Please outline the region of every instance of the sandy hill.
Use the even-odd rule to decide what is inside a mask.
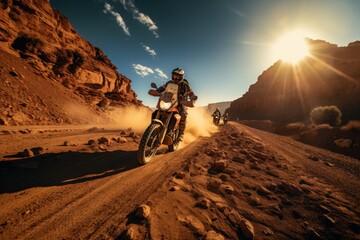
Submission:
[[[298,65],[294,67],[281,61],[277,62],[258,77],[258,81],[254,84],[250,86],[249,90],[240,98],[232,102],[229,111],[230,117],[248,120],[271,120],[277,122],[289,122],[304,121],[308,120],[310,111],[315,107],[321,106],[336,105],[342,112],[344,121],[360,119],[360,41],[351,43],[346,47],[341,47],[319,40],[308,40],[312,57],[308,57]]]
[[[92,122],[100,117],[101,113],[113,107],[134,105],[138,106],[142,105],[131,88],[131,80],[120,74],[115,66],[101,50],[79,36],[66,17],[52,7],[47,0],[28,1],[12,0],[0,1],[0,70],[1,74],[0,79],[0,124],[47,124],[70,123],[83,123]]]

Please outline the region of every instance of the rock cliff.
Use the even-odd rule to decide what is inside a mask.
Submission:
[[[232,102],[228,111],[232,119],[247,120],[270,120],[278,122],[285,122],[304,121],[308,120],[310,111],[316,106],[335,105],[343,112],[343,121],[360,119],[360,41],[351,43],[346,47],[342,47],[320,40],[315,40],[307,39],[311,55],[298,64],[293,66],[281,61],[277,62],[259,76],[257,82],[250,86],[249,90],[240,98]]]
[[[0,5],[0,49],[2,57],[0,68],[2,80],[0,86],[2,91],[0,104],[3,111],[0,114],[2,121],[11,124],[31,124],[83,122],[87,119],[75,119],[63,108],[61,102],[72,102],[79,108],[85,109],[97,115],[101,112],[112,107],[132,105],[142,106],[131,86],[131,80],[120,74],[115,66],[102,51],[80,36],[71,25],[67,18],[51,6],[48,0],[1,0]],[[45,112],[50,112],[43,120],[34,116]],[[54,92],[53,96],[45,96],[45,92]],[[41,110],[37,112],[35,105],[42,105]],[[27,85],[36,83],[37,87],[32,88]],[[20,114],[24,117],[14,119],[13,117]],[[62,99],[55,99],[61,96]]]

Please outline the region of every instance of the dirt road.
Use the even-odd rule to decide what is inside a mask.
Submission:
[[[147,199],[149,195],[157,190],[164,180],[168,178],[177,167],[183,156],[192,150],[192,145],[177,152],[175,160],[173,154],[160,155],[152,162],[146,166],[141,167],[137,164],[136,157],[137,143],[128,144],[126,151],[101,152],[95,153],[80,152],[52,153],[26,160],[14,160],[10,163],[2,161],[1,176],[1,194],[0,200],[1,209],[0,217],[1,221],[0,239],[88,239],[94,237],[99,239],[119,235],[121,230],[119,227],[129,213],[138,205]],[[34,167],[25,162],[31,161],[35,163]],[[68,136],[63,139],[70,139]]]
[[[0,187],[0,239],[122,239],[132,222],[142,226],[135,235],[127,234],[128,239],[160,239],[191,239],[206,238],[213,229],[225,239],[241,238],[245,233],[233,216],[234,211],[251,221],[255,229],[255,239],[301,239],[306,236],[334,239],[342,236],[356,239],[359,229],[359,164],[357,160],[302,144],[288,138],[274,135],[231,122],[210,138],[201,138],[182,149],[173,153],[160,152],[151,163],[145,166],[139,166],[136,161],[137,142],[129,140],[126,144],[113,143],[104,150],[85,145],[89,138],[119,136],[119,130],[98,129],[94,132],[80,130],[6,135],[1,136]],[[17,158],[12,155],[27,145],[31,147],[40,144],[47,148],[47,153],[30,158]],[[150,204],[152,217],[146,221],[133,220],[133,211],[142,203]],[[322,213],[319,204],[325,205],[335,223],[318,220]],[[198,202],[205,197],[209,199],[210,204],[208,208],[199,207]],[[299,195],[293,195],[280,187],[293,186]],[[213,164],[224,159],[227,167],[220,170]],[[210,189],[211,181],[220,182],[218,190]],[[65,139],[75,144],[66,147],[61,145]],[[230,185],[232,189],[219,190],[224,185]],[[263,187],[277,186],[269,191],[264,191]],[[169,191],[173,186],[179,186],[181,190]],[[307,184],[300,186],[301,180]],[[12,145],[16,138],[17,144]]]

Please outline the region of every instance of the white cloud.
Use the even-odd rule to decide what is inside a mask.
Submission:
[[[126,4],[126,0],[120,0],[120,2],[123,6],[126,11],[127,9]]]
[[[109,4],[105,2],[104,9],[103,11],[106,15],[106,13],[110,13],[111,15],[115,17],[116,21],[121,28],[122,28],[126,35],[130,36],[130,34],[129,30],[120,14],[119,13],[114,11],[112,6]]]
[[[144,66],[140,64],[132,64],[133,67],[136,73],[142,77],[148,76],[150,74],[154,74],[154,72],[151,68]]]
[[[168,79],[167,75],[162,72],[163,71],[158,68],[156,68],[155,71],[156,72],[158,73],[158,77],[159,76],[162,78]]]
[[[144,66],[140,64],[132,64],[132,66],[137,74],[142,77],[148,76],[148,75],[157,73],[156,74],[158,75],[154,77],[157,78],[157,76],[161,77],[161,78],[168,79],[167,75],[163,73],[162,69],[156,68],[154,70],[148,67]]]
[[[146,51],[152,56],[156,56],[157,55],[155,51],[156,50],[151,49],[150,47],[143,44],[141,45],[144,47],[145,51]]]
[[[156,38],[159,38],[159,36],[157,32],[158,28],[158,27],[149,16],[139,11],[139,9],[135,6],[134,1],[135,0],[120,0],[121,4],[123,5],[126,10],[128,10],[127,6],[128,7],[129,7],[133,15],[133,18],[137,20],[141,23],[148,27],[149,30],[154,34]]]

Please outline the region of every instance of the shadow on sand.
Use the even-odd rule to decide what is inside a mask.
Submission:
[[[30,158],[16,160],[0,161],[0,194],[16,192],[35,187],[58,186],[83,182],[106,177],[130,170],[140,166],[136,159],[136,151],[114,151],[112,152],[100,152],[95,153],[79,152],[53,153],[46,154]]]

